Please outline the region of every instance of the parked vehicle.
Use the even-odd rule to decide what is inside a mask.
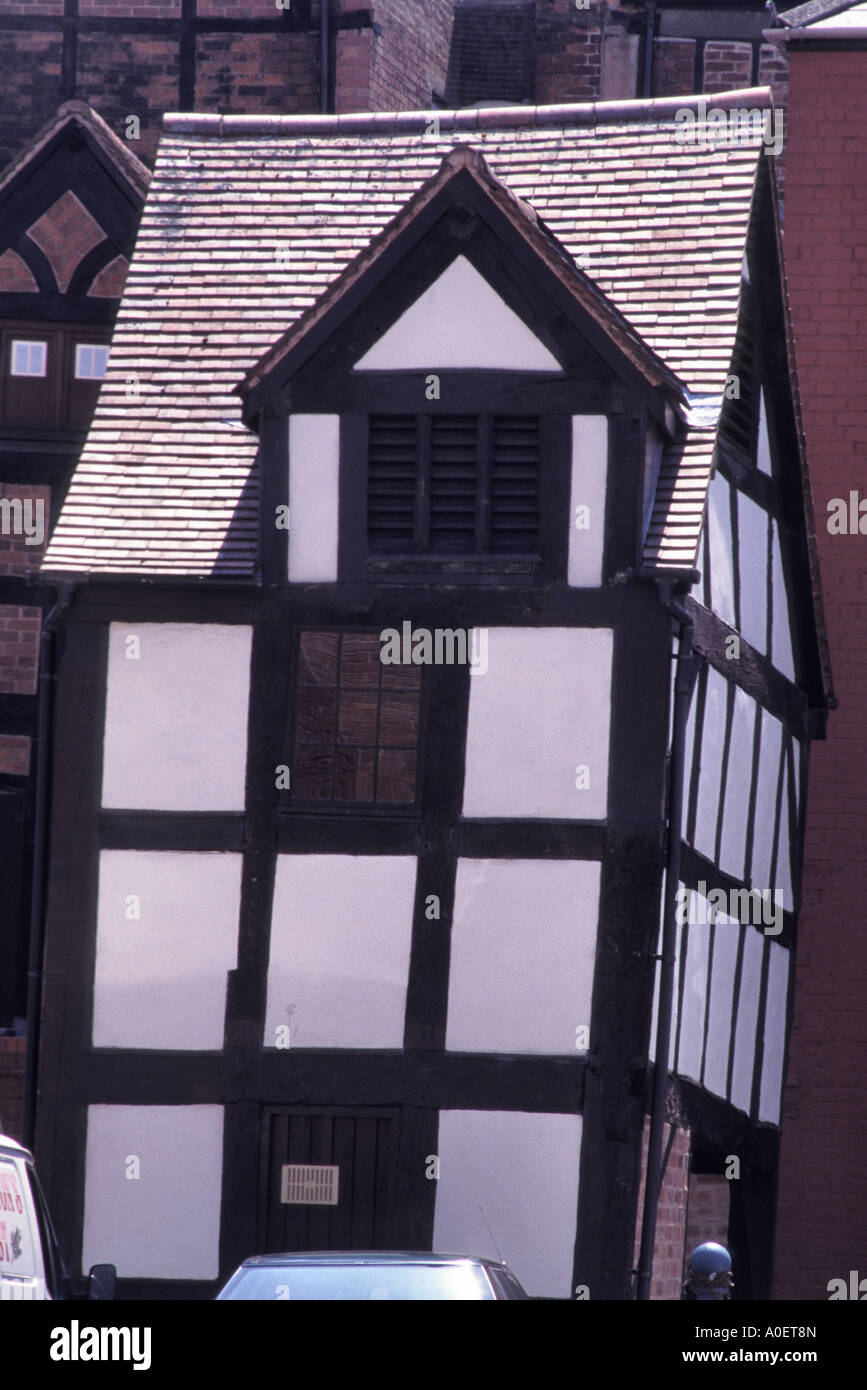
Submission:
[[[528,1299],[527,1294],[507,1265],[483,1258],[415,1251],[411,1252],[312,1252],[260,1255],[245,1259],[216,1297],[221,1300],[287,1300],[332,1301],[389,1300],[399,1301]]]
[[[64,1266],[47,1204],[38,1180],[32,1154],[8,1136],[0,1135],[0,1301],[64,1300],[77,1298],[98,1300],[113,1299],[115,1290],[116,1270],[113,1265],[103,1264],[92,1267],[86,1280],[71,1280]]]

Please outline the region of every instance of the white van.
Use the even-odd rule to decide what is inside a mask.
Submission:
[[[70,1299],[110,1299],[114,1297],[116,1271],[113,1265],[94,1265],[86,1280],[72,1281],[65,1270],[47,1205],[37,1177],[32,1154],[8,1136],[0,1135],[0,1301]]]

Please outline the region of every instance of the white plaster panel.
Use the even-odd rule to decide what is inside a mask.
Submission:
[[[337,414],[292,414],[289,420],[289,498],[288,575],[290,582],[333,582],[338,576],[340,418]]]
[[[771,942],[764,1026],[764,1043],[759,1112],[759,1120],[779,1124],[783,1070],[785,1052],[789,962],[789,952],[778,944]]]
[[[744,934],[744,944],[735,1034],[730,1103],[748,1114],[750,1109],[755,1052],[758,1010],[764,940],[758,931],[749,926],[741,928]]]
[[[214,1105],[166,1106],[92,1105],[88,1107],[84,1227],[82,1264],[85,1271],[94,1263],[115,1263],[120,1277],[176,1279],[214,1279],[218,1275],[223,1133],[223,1106]],[[138,1159],[139,1177],[126,1175],[134,1171],[132,1159]]]
[[[720,473],[715,473],[708,490],[707,519],[710,553],[710,570],[712,609],[720,619],[735,628],[733,550],[730,505],[730,485]]]
[[[751,884],[759,889],[772,888],[771,871],[776,817],[778,777],[781,751],[781,723],[764,709],[761,713],[762,725],[760,744],[751,874]]]
[[[708,1021],[708,1034],[703,1083],[706,1088],[725,1100],[727,1092],[727,1074],[732,1035],[732,1007],[740,928],[736,921],[727,915],[720,913],[717,918],[712,956]],[[706,917],[708,911],[706,903],[703,908]]]
[[[712,667],[708,667],[697,800],[694,845],[697,850],[712,860],[715,856],[715,838],[720,805],[721,778],[727,707],[727,681]]]
[[[763,387],[760,391],[760,407],[756,466],[768,476],[772,476],[772,470],[767,421],[765,395]]]
[[[278,855],[273,908],[264,1045],[273,1048],[284,1035],[277,1030],[289,1026],[289,1047],[402,1047],[416,875],[416,858],[405,856],[322,855]]]
[[[686,958],[682,1006],[680,1018],[677,1069],[679,1074],[700,1082],[705,1021],[709,942],[709,928],[699,922],[681,930],[686,939]]]
[[[772,593],[772,661],[774,666],[792,681],[796,680],[795,675],[788,606],[777,522],[773,520]]]
[[[610,700],[613,636],[610,629],[497,627],[489,629],[488,671],[471,680],[463,809],[467,817],[602,819],[607,812]],[[575,771],[586,766],[589,786],[575,786],[585,776]]]
[[[744,875],[747,830],[753,763],[753,749],[754,727],[757,706],[740,687],[735,686],[732,734],[729,747],[725,800],[720,852],[720,868],[742,881]]]
[[[227,970],[236,967],[242,860],[241,854],[221,853],[102,851],[100,857],[96,958],[94,986],[93,1046],[153,1049],[221,1049],[223,1042]]]
[[[175,623],[110,624],[102,797],[103,807],[171,811],[244,810],[244,799],[252,628],[248,626]],[[137,660],[127,654],[138,650]]]
[[[737,492],[739,555],[739,589],[741,622],[740,631],[745,640],[761,653],[767,655],[768,645],[767,621],[768,607],[768,568],[769,522],[767,513],[741,491]]]
[[[608,422],[605,416],[578,415],[572,417],[571,506],[570,514],[568,559],[568,585],[575,587],[597,587],[601,584],[605,525],[605,506],[608,460]],[[578,507],[586,507],[588,512],[578,512]]]
[[[505,1260],[530,1295],[564,1298],[570,1297],[576,1221],[582,1121],[580,1116],[542,1113],[455,1110],[440,1112],[437,1150],[441,1165],[437,1184],[433,1246],[438,1251],[463,1253]]]
[[[466,368],[541,371],[561,371],[560,363],[467,259],[460,255],[355,364],[355,370],[423,370]]]
[[[600,863],[589,861],[550,860],[462,859],[458,861],[452,934],[446,1047],[451,1050],[517,1053],[561,1053],[575,1056],[576,1027],[590,1024],[599,899]]]

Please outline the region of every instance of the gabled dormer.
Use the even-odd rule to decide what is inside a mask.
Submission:
[[[635,567],[646,513],[649,438],[671,438],[682,394],[679,382],[526,204],[494,177],[480,153],[456,148],[388,226],[249,373],[241,387],[246,421],[262,434],[264,573],[271,582],[312,583],[477,582],[595,587]],[[288,502],[292,528],[288,532],[273,525],[277,509]]]
[[[89,424],[105,370],[112,327],[123,289],[150,174],[126,143],[119,139],[84,101],[68,101],[0,175],[0,414],[6,446],[58,434],[79,435]]]

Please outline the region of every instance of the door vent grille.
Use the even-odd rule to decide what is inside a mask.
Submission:
[[[339,1182],[339,1165],[320,1165],[288,1164],[281,1167],[281,1203],[295,1205],[335,1206],[338,1202]]]

